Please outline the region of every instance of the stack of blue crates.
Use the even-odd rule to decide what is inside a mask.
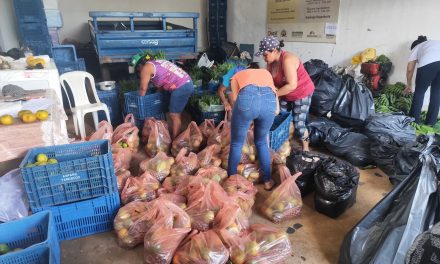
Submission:
[[[227,41],[227,37],[226,26],[227,0],[209,0],[208,14],[209,34],[209,42],[210,48],[220,48],[222,45],[222,43]]]
[[[98,88],[96,89],[97,93],[98,96],[101,102],[102,103],[106,104],[109,110],[110,118],[111,123],[114,128],[122,123],[123,123],[123,115],[121,107],[119,101],[118,96],[119,92],[119,88],[117,85],[116,88],[111,90],[101,90]],[[105,120],[107,119],[105,114],[104,111],[99,111],[98,115],[99,121]]]
[[[21,44],[30,48],[34,55],[52,55],[52,41],[47,26],[43,3],[41,0],[13,0],[17,24]]]
[[[109,140],[99,140],[95,141],[45,147],[38,147],[29,151],[20,165],[23,180],[32,212],[36,213],[42,211],[49,210],[54,217],[59,240],[67,240],[86,236],[101,232],[112,230],[114,218],[120,206],[120,202],[112,158],[111,146]],[[37,154],[44,154],[49,158],[55,158],[58,163],[42,165],[32,165],[36,160]]]

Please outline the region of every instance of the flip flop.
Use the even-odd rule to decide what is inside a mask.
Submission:
[[[272,191],[274,189],[275,185],[275,184],[274,180],[270,180],[269,182],[271,182],[272,186],[270,188],[266,188],[266,183],[264,183],[264,190],[268,191]]]

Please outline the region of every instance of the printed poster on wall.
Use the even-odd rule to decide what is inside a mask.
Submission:
[[[313,42],[332,43],[336,43],[336,38],[340,0],[268,0],[267,27],[268,35],[272,35],[277,37],[286,41]]]

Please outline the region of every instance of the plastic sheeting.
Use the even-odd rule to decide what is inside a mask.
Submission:
[[[439,147],[433,144],[433,140],[431,137],[420,156],[420,160],[410,175],[399,184],[372,209],[346,236],[341,247],[340,258],[340,263],[404,263],[406,253],[417,236],[432,226],[438,219],[440,209],[439,202],[438,175],[440,167],[440,151]]]

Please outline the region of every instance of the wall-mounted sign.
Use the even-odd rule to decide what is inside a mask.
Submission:
[[[268,0],[267,27],[268,35],[273,35],[286,41],[317,42],[336,43],[336,37],[340,0]]]

